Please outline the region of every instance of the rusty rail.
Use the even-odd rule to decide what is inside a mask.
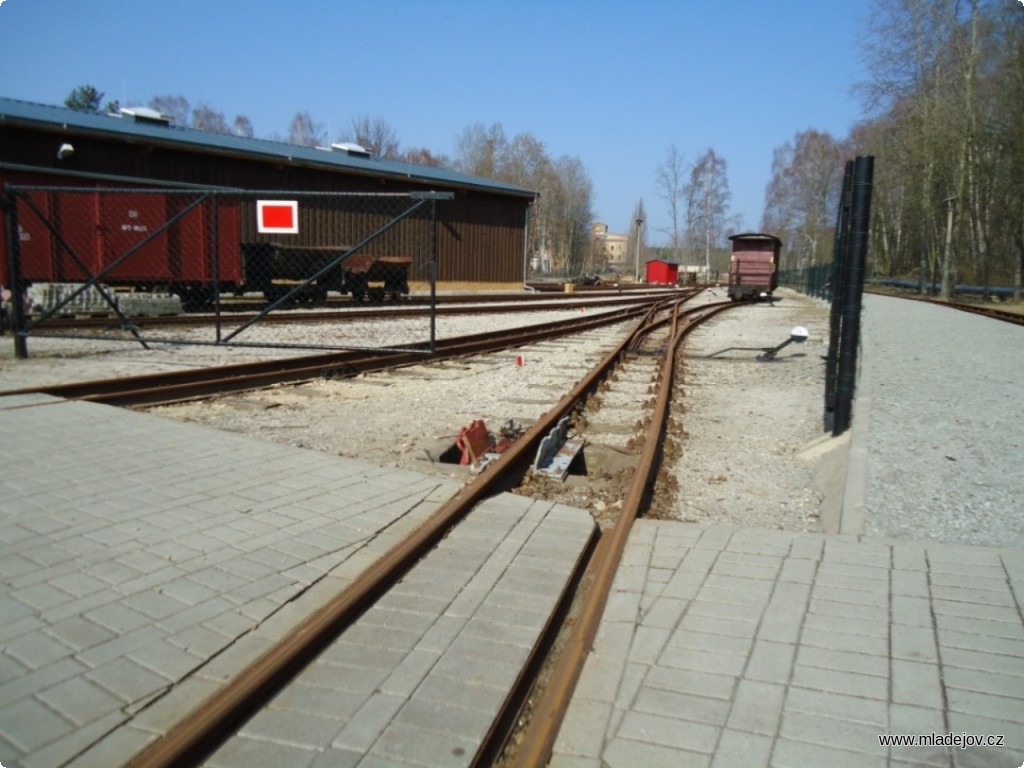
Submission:
[[[476,477],[409,536],[390,550],[319,611],[297,626],[272,648],[186,717],[164,736],[136,755],[127,765],[131,768],[163,768],[193,765],[217,748],[223,739],[262,706],[320,650],[333,640],[408,570],[480,501],[506,485],[509,474],[528,465],[540,442],[561,417],[569,413],[585,394],[593,390],[627,351],[637,332],[649,325],[652,315],[637,323],[636,328],[542,418],[481,474]],[[674,307],[677,314],[681,298]]]
[[[433,352],[428,352],[420,345],[409,345],[408,350],[379,353],[360,351],[329,353],[242,364],[150,374],[131,377],[27,388],[0,392],[0,396],[34,393],[70,399],[78,399],[125,407],[149,407],[256,389],[283,383],[295,384],[320,378],[353,376],[360,373],[506,349],[630,320],[652,311],[648,302],[561,321],[496,332],[469,335],[438,341]],[[654,306],[662,306],[666,301],[661,297]]]
[[[585,578],[592,585],[566,644],[552,671],[542,696],[533,710],[530,722],[511,764],[515,768],[531,768],[548,764],[557,735],[588,654],[592,646],[633,522],[640,513],[652,490],[658,463],[656,459],[667,423],[676,364],[676,351],[686,334],[713,315],[730,308],[731,303],[708,305],[703,315],[696,312],[682,324],[678,311],[673,314],[671,336],[661,370],[661,383],[640,460],[617,523],[603,534]]]

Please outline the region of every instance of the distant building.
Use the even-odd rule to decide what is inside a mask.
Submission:
[[[628,260],[627,249],[629,238],[627,234],[610,233],[607,224],[598,222],[592,226],[592,235],[595,271],[606,272],[614,271],[620,273],[628,271],[632,268],[632,261]]]

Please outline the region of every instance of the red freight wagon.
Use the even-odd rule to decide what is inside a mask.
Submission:
[[[756,233],[745,233],[731,236],[732,252],[730,263],[728,294],[733,301],[757,299],[763,295],[770,296],[777,287],[780,252],[782,245],[780,239],[770,234]]]
[[[102,189],[34,188],[22,191],[18,207],[18,244],[21,279],[27,283],[40,282],[77,283],[96,278],[101,283],[144,290],[159,289],[176,293],[187,301],[208,296],[216,274],[222,291],[229,291],[244,283],[240,250],[240,219],[237,199],[222,196],[215,205],[200,193],[176,193]],[[0,283],[8,286],[6,257],[0,271]]]

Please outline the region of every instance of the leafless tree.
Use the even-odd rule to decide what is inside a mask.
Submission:
[[[353,142],[363,147],[375,156],[387,159],[396,159],[400,158],[399,141],[395,130],[381,117],[372,118],[365,116],[353,118],[347,132],[340,137],[340,141]]]
[[[502,163],[501,159],[508,143],[502,126],[499,122],[487,127],[479,122],[465,128],[456,141],[455,167],[459,171],[488,178],[496,178]]]
[[[326,145],[326,132],[322,123],[315,122],[308,111],[297,112],[290,123],[288,141],[293,144],[310,147]]]
[[[410,148],[401,153],[401,159],[411,164],[445,168],[449,168],[453,165],[451,159],[442,154],[436,154],[424,147]]]
[[[779,237],[786,243],[787,268],[803,268],[828,261],[832,256],[831,247],[842,184],[844,164],[847,147],[827,133],[809,130],[797,134],[794,140],[776,149],[773,155],[772,176],[767,189],[762,229]]]
[[[719,245],[727,226],[730,194],[726,161],[709,147],[691,166],[683,191],[683,198],[686,204],[687,238],[695,247],[698,242],[703,252],[703,260],[707,275],[711,270],[711,249]]]
[[[215,133],[228,134],[232,133],[232,130],[228,124],[222,112],[217,111],[208,105],[201,103],[192,110],[192,127],[196,129]]]
[[[189,102],[184,96],[175,96],[165,95],[153,97],[150,101],[148,106],[160,113],[169,117],[174,126],[189,127],[191,112]]]
[[[593,221],[592,202],[592,183],[581,161],[576,157],[563,156],[554,163],[554,170],[558,185],[556,195],[554,218],[555,239],[563,267],[563,275],[574,277],[582,274],[586,263],[586,257],[590,250],[591,230]]]
[[[254,136],[254,132],[252,124],[249,118],[244,115],[237,115],[233,122],[233,133],[238,136],[245,138],[251,138]]]
[[[666,158],[663,164],[656,169],[656,185],[660,196],[667,206],[670,222],[670,228],[666,231],[670,238],[670,248],[677,257],[680,246],[680,228],[679,224],[680,208],[686,176],[686,169],[684,157],[673,143],[666,151]]]

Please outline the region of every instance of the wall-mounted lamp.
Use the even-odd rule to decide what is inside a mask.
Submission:
[[[72,156],[75,151],[73,146],[69,143],[64,143],[60,145],[57,154],[57,158],[62,160]]]

